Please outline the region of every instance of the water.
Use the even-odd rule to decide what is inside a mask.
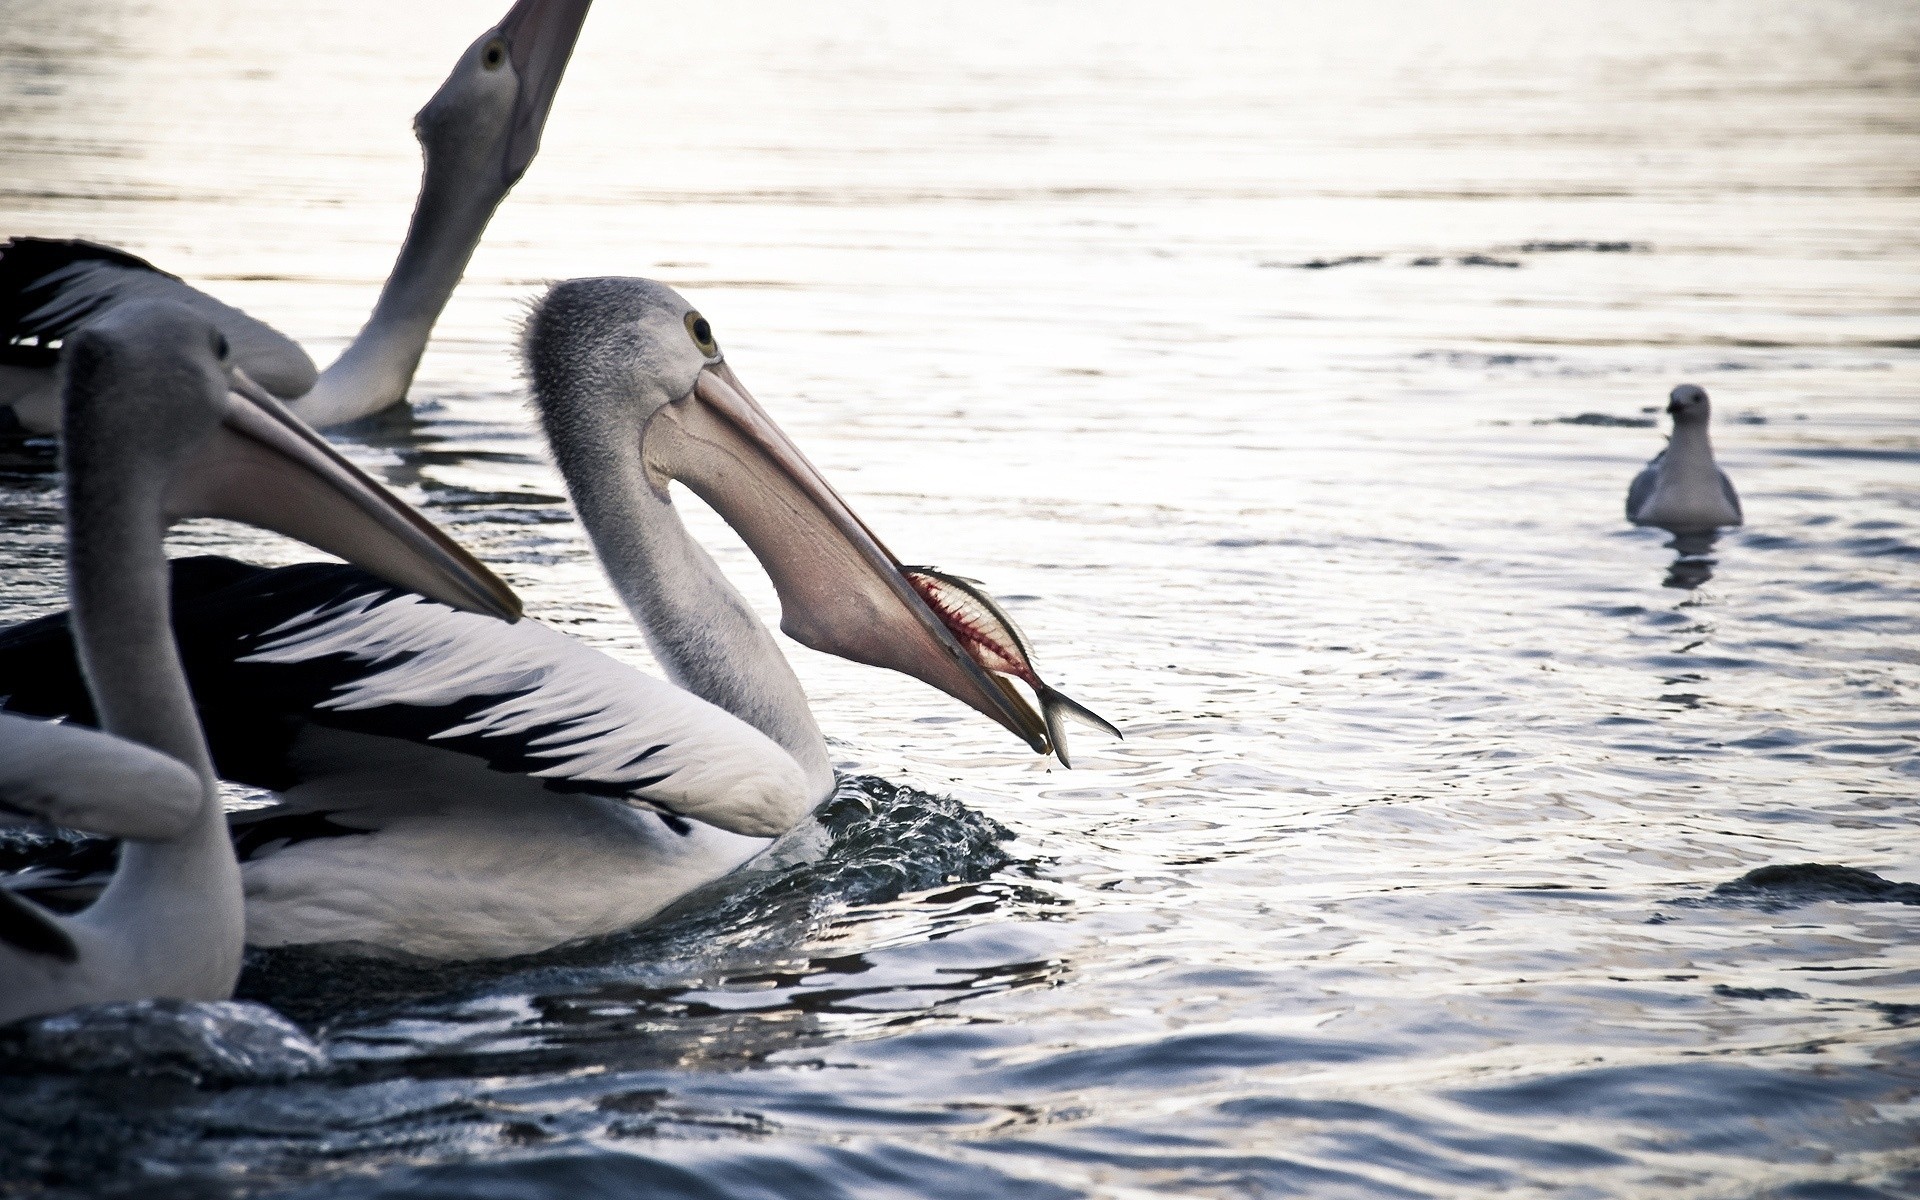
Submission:
[[[786,862],[655,928],[532,961],[424,975],[390,965],[257,961],[243,989],[298,1019],[330,1059],[293,1080],[25,1071],[0,1102],[0,1177],[22,1194],[405,1196],[1879,1196],[1920,1191],[1920,906],[1838,869],[1741,878],[1766,865],[1814,863],[1920,882],[1911,803],[1920,773],[1920,339],[1920,10],[1896,3],[1239,6],[1228,4],[773,5],[739,2],[679,9],[603,4],[590,18],[537,162],[500,214],[421,369],[412,414],[339,439],[349,454],[456,530],[548,620],[636,662],[645,654],[589,559],[522,405],[509,331],[541,280],[613,272],[664,277],[703,307],[744,380],[899,554],[985,579],[1028,628],[1047,677],[1127,728],[1124,744],[1084,735],[1066,773],[926,688],[789,646],[849,783]],[[418,166],[405,121],[499,5],[8,3],[0,51],[0,229],[121,243],[302,338],[323,364],[359,325],[404,227]],[[1688,562],[1619,518],[1626,482],[1661,442],[1647,421],[1681,380],[1714,394],[1718,450],[1745,497],[1749,525]],[[31,469],[8,477],[0,618],[59,605],[55,484]],[[176,547],[292,562],[301,552],[253,532],[206,524],[176,533]],[[772,596],[722,526],[699,526],[766,613]]]

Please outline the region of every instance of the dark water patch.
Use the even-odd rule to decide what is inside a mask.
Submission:
[[[1870,1002],[1867,1007],[1882,1013],[1889,1024],[1902,1027],[1916,1025],[1920,1025],[1920,1003]]]
[[[0,827],[0,875],[10,875],[24,870],[82,864],[89,869],[104,864],[109,870],[117,857],[117,840],[94,837],[69,830],[32,826]]]
[[[1575,604],[1570,606],[1577,611],[1581,611],[1604,617],[1633,617],[1645,615],[1649,610],[1643,605],[1610,605],[1600,606],[1588,604]]]
[[[1879,592],[1887,590],[1881,583],[1871,580],[1849,579],[1837,579],[1811,582],[1802,585],[1806,591],[1823,595],[1850,595]]]
[[[450,512],[478,509],[515,524],[546,524],[561,523],[561,515],[549,510],[563,508],[568,502],[565,496],[531,491],[489,491],[442,484],[429,480],[422,483],[422,489],[433,497],[436,508]],[[514,510],[504,514],[496,513],[497,509]],[[533,511],[520,512],[523,507]]]
[[[1208,539],[1198,544],[1226,549],[1246,549],[1275,547],[1284,548],[1310,547],[1317,544],[1306,539],[1279,537],[1242,536],[1232,536],[1218,539]]]
[[[1795,999],[1807,999],[1804,993],[1781,987],[1765,988],[1744,988],[1721,984],[1717,984],[1712,988],[1713,994],[1726,998],[1754,1000]]]
[[[1571,252],[1616,253],[1649,252],[1652,248],[1648,243],[1628,240],[1542,240],[1521,243],[1517,248],[1521,253],[1567,253]]]
[[[0,877],[4,877],[4,885],[31,897],[36,902],[58,913],[74,913],[92,902],[98,893],[98,882],[116,870],[120,842],[62,829],[17,828],[0,831]]]
[[[1904,1200],[1920,1192],[1920,1187],[1904,1186],[1896,1183],[1891,1190],[1843,1181],[1815,1181],[1778,1188],[1772,1188],[1756,1193],[1754,1200]],[[1912,1185],[1920,1185],[1920,1171],[1902,1175]]]
[[[1264,268],[1290,268],[1316,270],[1352,265],[1379,262],[1383,256],[1377,255],[1349,255],[1336,258],[1316,258],[1300,262],[1269,261],[1258,264]]]
[[[1407,1135],[1466,1154],[1525,1163],[1538,1167],[1588,1168],[1618,1165],[1629,1160],[1602,1148],[1574,1142],[1489,1133],[1474,1128],[1421,1118],[1375,1105],[1345,1101],[1310,1100],[1287,1097],[1253,1097],[1221,1103],[1215,1111],[1232,1122],[1300,1122],[1323,1128],[1356,1125]]]
[[[1874,902],[1920,905],[1920,884],[1891,881],[1867,870],[1832,864],[1804,863],[1765,866],[1751,871],[1736,880],[1717,886],[1709,896],[1682,903],[1754,906],[1766,911],[1777,911],[1804,904],[1826,901],[1848,903]]]
[[[1120,1085],[1130,1080],[1161,1081],[1221,1070],[1244,1070],[1290,1063],[1315,1064],[1353,1062],[1397,1052],[1395,1047],[1324,1039],[1236,1032],[1189,1034],[1124,1045],[1072,1050],[998,1072],[997,1077],[1009,1086],[1036,1086],[1054,1090]]]
[[[1831,742],[1824,744],[1822,748],[1828,753],[1861,756],[1905,755],[1914,753],[1918,748],[1913,743],[1904,741],[1878,743],[1862,742]]]
[[[863,1141],[845,1145],[809,1146],[784,1141],[766,1144],[666,1142],[646,1153],[565,1145],[540,1155],[397,1171],[379,1179],[343,1179],[289,1193],[286,1200],[556,1200],[638,1200],[860,1200],[864,1198],[1021,1196],[1044,1200],[1061,1200],[1082,1194],[1050,1183],[901,1146]]]
[[[59,472],[57,439],[49,437],[28,437],[9,436],[0,430],[0,484],[29,487],[40,485]],[[6,416],[11,420],[11,409]]]
[[[1784,456],[1806,458],[1877,461],[1909,463],[1920,462],[1920,450],[1843,447],[1790,447],[1777,449],[1772,452]]]
[[[1450,366],[1473,368],[1549,363],[1557,361],[1556,356],[1519,353],[1491,353],[1449,350],[1445,351],[1422,351],[1411,356],[1414,360],[1442,362]]]
[[[1785,1070],[1707,1061],[1703,1062],[1611,1067],[1561,1074],[1520,1083],[1451,1092],[1448,1097],[1472,1110],[1508,1116],[1552,1117],[1564,1120],[1602,1120],[1640,1127],[1656,1135],[1665,1149],[1702,1149],[1793,1159],[1812,1152],[1803,1141],[1785,1135],[1823,1120],[1843,1121],[1859,1105],[1898,1099],[1917,1081],[1908,1070]],[[1896,1139],[1900,1131],[1888,1128],[1887,1137]]]
[[[108,1073],[120,1075],[176,1074],[196,1082],[232,1083],[290,1079],[324,1069],[325,1053],[288,1020],[259,1004],[159,999],[139,1002],[93,1005],[0,1027],[0,1071],[10,1075],[29,1073]]]
[[[1837,543],[1839,547],[1864,557],[1920,558],[1920,546],[1900,539],[1889,537],[1846,538]]]
[[[1596,412],[1584,412],[1574,416],[1535,420],[1534,425],[1559,424],[1586,426],[1647,428],[1657,425],[1656,419],[1641,417],[1622,417]]]
[[[1167,1195],[1257,1197],[1312,1197],[1319,1200],[1418,1200],[1431,1194],[1385,1183],[1359,1170],[1345,1170],[1282,1155],[1277,1148],[1261,1152],[1218,1150],[1180,1154],[1133,1148],[1139,1133],[1131,1128],[1077,1133],[1072,1139],[1004,1141],[984,1144],[981,1149],[1065,1163],[1097,1177],[1134,1177],[1155,1181],[1149,1190]],[[1094,1188],[1083,1194],[1097,1197],[1103,1193]]]

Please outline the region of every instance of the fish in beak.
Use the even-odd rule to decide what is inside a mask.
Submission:
[[[988,715],[1044,755],[1052,748],[1045,720],[1004,678],[984,669],[927,602],[898,562],[763,410],[723,361],[704,367],[689,394],[660,408],[643,428],[641,453],[653,486],[664,494],[669,481],[678,480],[714,509],[737,532],[770,576],[782,606],[781,630],[809,648],[911,675]]]
[[[994,675],[997,684],[1004,677],[1016,678],[1027,684],[1038,698],[1054,753],[1065,767],[1071,768],[1064,721],[1070,716],[1119,739],[1124,737],[1120,730],[1101,716],[1042,681],[1034,665],[1031,644],[1012,618],[984,588],[980,582],[927,567],[904,566],[901,571],[976,662]]]
[[[517,182],[537,153],[545,122],[590,5],[590,0],[519,0],[490,35],[503,41],[518,84],[502,166],[505,184],[510,187]]]
[[[441,531],[362,472],[239,369],[232,370],[227,411],[220,428],[170,486],[165,497],[168,518],[219,517],[241,521],[278,532],[355,563],[402,587],[462,610],[514,621],[522,614],[521,602],[506,584]]]

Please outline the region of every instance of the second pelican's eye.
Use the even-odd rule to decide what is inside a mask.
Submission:
[[[485,69],[491,71],[498,69],[505,60],[506,54],[506,48],[502,39],[496,37],[488,42],[482,50],[482,62]]]
[[[711,356],[718,352],[717,344],[714,340],[710,323],[697,312],[688,312],[685,318],[686,327],[697,348],[704,354]]]

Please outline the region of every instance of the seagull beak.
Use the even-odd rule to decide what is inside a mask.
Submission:
[[[782,631],[812,649],[911,675],[986,714],[1044,754],[1049,747],[1044,721],[1023,696],[977,665],[903,575],[898,562],[755,401],[724,362],[704,368],[689,394],[657,411],[642,432],[642,456],[652,484],[664,494],[668,480],[679,480],[718,512],[740,536],[770,576],[782,605]]]
[[[503,163],[504,180],[509,187],[516,183],[538,151],[543,128],[590,4],[590,0],[519,0],[496,27],[495,34],[507,42],[509,59],[519,82],[509,129]]]
[[[241,371],[233,370],[228,412],[218,430],[170,486],[166,498],[169,518],[208,516],[238,520],[284,534],[353,562],[391,582],[456,608],[512,621],[521,616],[521,602],[505,584],[446,535],[359,470]]]

